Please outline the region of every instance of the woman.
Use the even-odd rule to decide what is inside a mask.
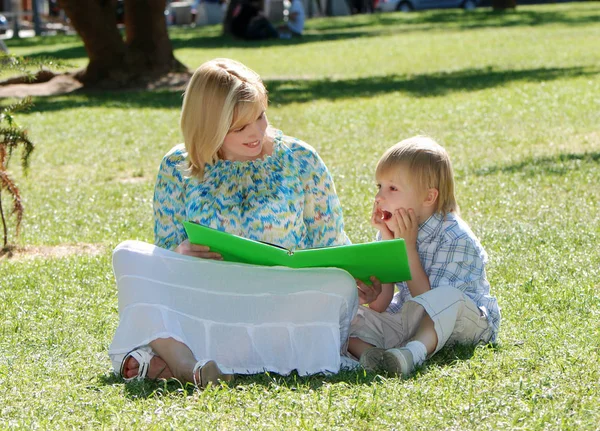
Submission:
[[[349,322],[357,309],[356,284],[348,274],[337,269],[303,270],[270,269],[218,262],[222,257],[203,245],[190,244],[181,222],[188,220],[244,237],[293,249],[333,246],[350,243],[343,229],[342,210],[329,172],[313,148],[270,127],[266,116],[267,92],[259,76],[240,63],[227,59],[216,59],[203,64],[194,74],[185,92],[181,117],[181,127],[185,143],[175,147],[164,157],[159,171],[154,194],[155,246],[133,242],[122,243],[115,252],[114,265],[119,287],[120,324],[109,352],[115,366],[125,379],[174,377],[203,387],[219,380],[228,380],[233,372],[255,372],[267,370],[283,373],[296,369],[309,373],[335,367],[335,362],[319,363],[311,346],[327,350],[327,344],[344,342]],[[311,341],[314,323],[308,319],[300,326],[277,315],[277,310],[315,303],[333,309],[323,312],[324,316],[340,314],[341,321],[329,322],[331,340],[324,336],[321,347]],[[307,290],[326,292],[321,296],[307,297]],[[136,267],[137,274],[126,273]]]

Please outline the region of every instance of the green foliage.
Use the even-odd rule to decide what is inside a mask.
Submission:
[[[24,210],[19,189],[16,184],[7,171],[9,161],[14,150],[19,146],[23,146],[22,157],[22,165],[24,170],[28,168],[29,157],[34,148],[34,144],[29,139],[26,131],[17,124],[14,118],[14,112],[23,111],[30,108],[32,103],[30,98],[26,98],[11,105],[0,107],[0,218],[2,222],[3,230],[3,249],[7,248],[8,240],[8,232],[5,213],[2,203],[2,191],[6,190],[12,199],[13,206],[12,212],[16,217],[16,236],[18,236]],[[0,64],[4,61],[0,58]]]
[[[14,116],[16,112],[29,110],[32,106],[32,100],[29,96],[12,104],[0,107],[0,217],[3,229],[3,251],[8,250],[8,235],[7,222],[2,203],[2,191],[6,190],[12,199],[12,214],[16,216],[15,236],[18,237],[24,212],[24,208],[19,188],[8,172],[8,164],[13,152],[18,147],[22,147],[21,163],[23,169],[26,173],[29,163],[29,157],[34,148],[34,144],[29,139],[27,131],[16,123]],[[24,82],[33,81],[37,78],[32,70],[37,69],[39,73],[44,73],[42,67],[49,67],[62,68],[67,67],[68,63],[58,60],[53,60],[44,56],[30,59],[4,53],[0,53],[0,75],[18,73]]]
[[[19,114],[34,142],[43,138],[28,176],[19,183],[29,209],[19,241],[36,247],[77,245],[79,253],[60,257],[27,255],[0,262],[0,429],[66,429],[343,430],[473,430],[596,430],[600,421],[600,325],[600,251],[598,247],[600,232],[600,109],[599,4],[588,2],[519,7],[515,13],[496,14],[485,8],[466,14],[459,10],[314,19],[307,22],[307,37],[301,40],[243,43],[219,37],[219,27],[171,29],[177,57],[193,68],[211,57],[226,56],[243,61],[263,75],[270,93],[269,122],[314,146],[332,171],[344,210],[348,233],[354,242],[370,241],[375,234],[367,221],[375,189],[372,171],[380,154],[398,140],[421,132],[433,136],[447,147],[454,162],[460,210],[491,256],[487,274],[502,308],[503,322],[497,347],[445,348],[411,378],[403,380],[359,372],[304,377],[267,374],[239,377],[230,385],[199,392],[174,382],[125,384],[111,374],[106,352],[119,319],[110,251],[124,239],[152,240],[151,202],[154,179],[161,156],[182,139],[177,126],[183,91],[78,94],[37,100],[34,109]],[[6,41],[17,54],[50,55],[85,62],[85,52],[75,37]],[[85,254],[85,246],[93,246],[98,254]]]

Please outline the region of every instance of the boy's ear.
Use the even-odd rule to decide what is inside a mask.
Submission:
[[[424,205],[427,206],[433,206],[437,201],[438,195],[439,197],[439,192],[437,188],[428,188],[427,193],[424,201]]]

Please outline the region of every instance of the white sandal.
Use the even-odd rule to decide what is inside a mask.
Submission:
[[[219,368],[216,362],[212,360],[205,363],[197,362],[193,369],[193,379],[196,386],[202,389],[206,388],[210,384],[217,385],[219,381],[229,382],[234,379],[234,374],[224,374]]]
[[[127,354],[126,354],[121,363],[120,374],[126,382],[130,382],[136,380],[144,380],[147,376],[150,366],[151,359],[155,356],[150,346],[144,346],[134,349]],[[127,378],[124,375],[124,368],[127,361],[130,357],[134,358],[138,362],[139,366],[139,371],[137,375],[133,377]],[[163,372],[161,371],[158,375],[159,375]]]

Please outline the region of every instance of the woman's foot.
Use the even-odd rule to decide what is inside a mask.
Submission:
[[[194,382],[199,388],[204,389],[210,384],[217,385],[219,381],[228,382],[232,381],[235,375],[231,374],[224,374],[219,368],[215,361],[210,360],[204,364],[197,363],[193,370],[193,374]]]
[[[147,373],[146,378],[151,380],[168,379],[175,377],[164,360],[158,356],[153,356],[150,360],[149,369]],[[125,361],[122,372],[122,377],[126,379],[135,378],[139,373],[139,362],[132,356],[128,356]]]

